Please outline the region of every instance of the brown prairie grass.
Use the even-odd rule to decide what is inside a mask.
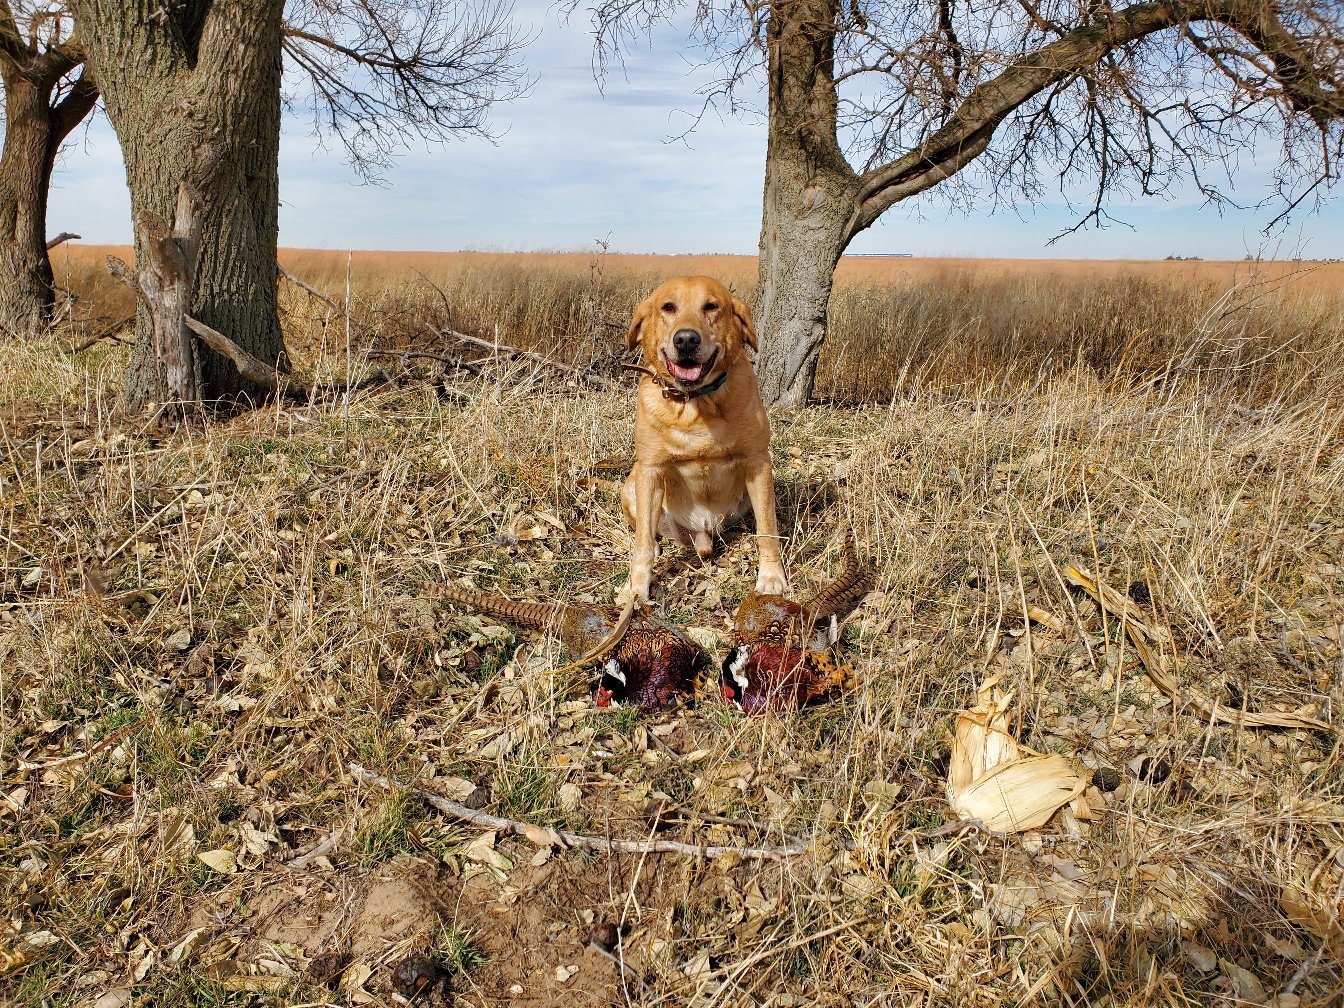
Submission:
[[[120,347],[71,354],[57,341],[7,346],[0,367],[0,935],[0,1002],[17,1005],[348,1004],[388,997],[389,965],[412,946],[429,947],[453,976],[456,1004],[544,1006],[570,998],[629,1005],[1329,1005],[1344,994],[1344,775],[1337,735],[1344,690],[1344,420],[1333,370],[1317,375],[1298,357],[1216,373],[1196,328],[1108,362],[1078,353],[1026,372],[990,355],[903,366],[879,403],[818,406],[776,417],[775,459],[790,570],[800,592],[833,575],[848,526],[877,572],[877,588],[845,631],[862,687],[839,702],[784,716],[745,720],[714,699],[653,719],[592,709],[580,674],[552,678],[553,645],[453,609],[436,592],[445,578],[522,598],[608,601],[624,577],[627,536],[614,492],[582,478],[601,460],[630,451],[629,393],[594,390],[538,364],[501,364],[444,384],[414,377],[354,395],[165,431],[117,411]],[[944,831],[943,775],[952,720],[990,675],[1017,695],[1015,729],[1030,747],[1069,755],[1095,774],[1091,821],[1063,818],[1022,837]],[[756,845],[783,832],[808,838],[806,855],[780,863],[537,852],[521,840],[489,839],[405,793],[389,795],[354,778],[349,762],[452,796],[476,787],[496,814],[626,840],[650,835],[647,799],[664,795],[692,813],[664,834],[693,843]],[[1150,685],[1115,625],[1061,576],[1076,561],[1132,595],[1173,638],[1170,673],[1231,710],[1303,710],[1336,726],[1331,733],[1250,731],[1208,721]],[[922,298],[953,306],[1030,282],[1048,299],[1109,290],[1112,312],[1161,314],[1138,300],[1169,283],[1168,316],[1209,319],[1198,284],[1156,275],[994,278],[957,264]],[[750,538],[734,536],[707,567],[670,548],[658,565],[656,600],[675,621],[722,635],[753,571]],[[559,319],[561,274],[479,258],[430,276],[461,312],[495,291],[495,315]],[[415,312],[444,311],[418,280],[351,272],[355,301],[375,337],[405,344]],[[366,911],[397,877],[430,894],[404,930]],[[317,348],[334,322],[287,289],[291,344]],[[599,920],[622,923],[631,977],[583,946]],[[344,259],[286,259],[287,268],[341,298]],[[602,264],[599,322],[646,284]],[[1280,317],[1332,293],[1293,276]],[[694,812],[773,824],[774,833],[697,820]],[[530,345],[558,352],[568,344],[538,328]],[[570,292],[600,283],[569,269]]]
[[[849,258],[842,261],[830,310],[830,331],[820,364],[816,394],[826,402],[889,402],[910,381],[922,387],[1035,383],[1080,364],[1119,386],[1179,378],[1230,387],[1255,400],[1300,394],[1300,385],[1332,374],[1334,356],[1344,340],[1344,263],[1258,262],[1094,262]],[[582,365],[620,353],[631,308],[667,275],[704,272],[720,277],[749,299],[755,287],[755,258],[740,256],[363,252],[284,250],[280,262],[291,274],[343,300],[348,265],[352,311],[387,343],[452,351],[455,344],[434,333],[445,326]],[[56,263],[61,284],[98,307],[100,320],[131,312],[131,295],[108,278],[102,264],[108,251],[128,258],[129,249],[63,247]],[[345,367],[307,342],[337,321],[330,308],[290,284],[281,284],[293,349]]]

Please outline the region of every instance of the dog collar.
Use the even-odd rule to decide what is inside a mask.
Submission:
[[[660,389],[663,398],[681,403],[685,403],[698,397],[712,393],[722,387],[728,377],[727,369],[712,382],[688,392],[667,383],[652,369],[636,364],[622,363],[621,367],[628,370],[637,371],[651,378]]]

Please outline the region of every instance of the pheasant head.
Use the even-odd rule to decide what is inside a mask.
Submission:
[[[677,628],[644,610],[636,610],[617,639],[594,660],[598,678],[591,691],[596,706],[603,707],[626,702],[647,713],[658,711],[691,696],[710,659],[703,649]],[[521,602],[446,585],[444,595],[460,605],[501,618],[531,630],[556,635],[566,653],[577,658],[590,654],[612,635],[620,625],[622,613],[614,607]]]
[[[735,618],[735,642],[722,666],[721,694],[747,713],[798,708],[854,687],[852,666],[835,662],[834,650],[838,639],[838,620],[853,610],[871,585],[871,572],[859,563],[852,534],[845,542],[845,569],[837,580],[802,604],[778,595],[751,593],[741,602]]]

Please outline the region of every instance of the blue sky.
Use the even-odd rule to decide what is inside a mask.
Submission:
[[[597,239],[609,240],[615,252],[756,252],[766,135],[760,117],[720,118],[711,112],[685,140],[670,139],[686,130],[708,72],[697,68],[683,35],[668,29],[634,52],[600,89],[593,79],[590,40],[582,15],[566,25],[540,0],[519,0],[515,19],[537,36],[522,57],[536,82],[528,98],[498,108],[492,121],[499,138],[417,146],[404,152],[379,186],[360,184],[334,144],[325,150],[314,140],[303,117],[286,118],[281,157],[281,245],[336,249],[499,250],[590,250]],[[1048,241],[1078,218],[1063,204],[1028,204],[991,213],[950,213],[935,200],[899,206],[852,243],[850,252],[904,252],[918,255],[1071,258],[1160,258],[1171,255],[1237,259],[1249,253],[1316,258],[1344,258],[1344,191],[1338,191],[1322,213],[1300,213],[1283,235],[1268,241],[1260,232],[1278,211],[1223,211],[1201,206],[1198,198],[1113,203],[1112,214],[1130,225],[1080,231],[1048,246]],[[60,163],[51,198],[48,232],[77,231],[91,244],[129,241],[129,204],[114,134],[101,117],[80,133]],[[1236,199],[1249,204],[1261,199],[1268,165],[1247,162],[1237,176]]]

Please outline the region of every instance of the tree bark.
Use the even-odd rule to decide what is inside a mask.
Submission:
[[[792,407],[805,405],[811,394],[819,351],[826,333],[827,313],[835,267],[851,236],[860,182],[841,151],[835,133],[837,93],[832,78],[837,0],[782,0],[773,4],[767,31],[769,123],[757,293],[753,313],[762,348],[756,367],[764,403]]]
[[[276,311],[282,0],[188,0],[169,9],[158,0],[73,0],[77,22],[85,38],[123,154],[131,199],[139,279],[159,277],[165,284],[153,312],[142,302],[137,314],[136,342],[125,375],[123,394],[128,406],[196,399],[219,407],[259,399],[267,389],[241,375],[230,360],[196,341],[184,321],[188,314],[226,335],[250,354],[268,365],[284,367],[283,343]],[[179,296],[184,282],[191,295]]]
[[[88,76],[83,74],[59,102],[52,103],[59,82],[79,64],[79,57],[70,51],[28,52],[4,45],[14,37],[0,30],[0,72],[5,92],[5,139],[0,155],[0,333],[28,336],[42,332],[50,322],[54,302],[53,277],[45,234],[49,187],[55,160],[64,139],[97,103],[97,90]]]

